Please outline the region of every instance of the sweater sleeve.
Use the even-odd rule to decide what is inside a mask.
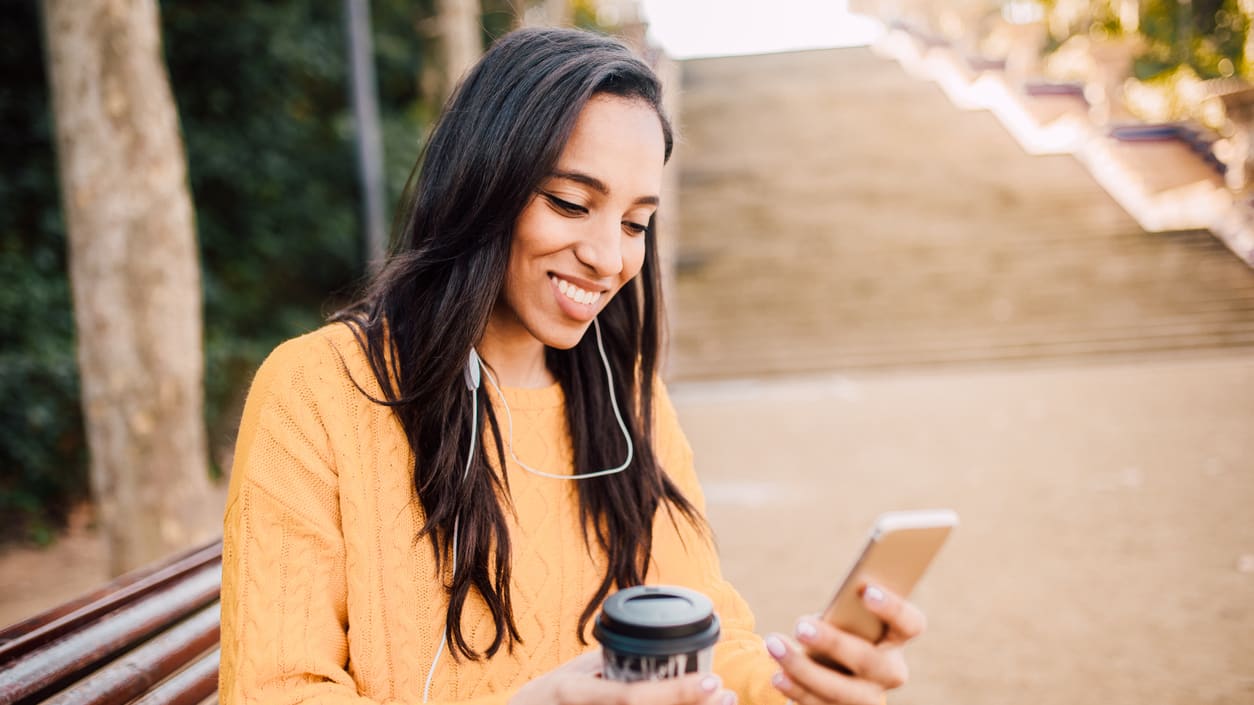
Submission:
[[[763,641],[754,630],[754,618],[746,602],[722,575],[716,550],[707,528],[695,529],[681,516],[675,515],[674,522],[676,540],[661,540],[654,550],[657,582],[682,585],[698,590],[710,597],[720,618],[722,636],[715,648],[714,669],[746,705],[782,705],[787,700],[769,681],[780,668],[767,653]],[[694,469],[693,452],[679,425],[677,414],[663,385],[659,383],[655,391],[655,434],[658,457],[668,475],[704,519],[706,510],[705,499]],[[663,513],[654,535],[662,539],[661,526],[670,527],[672,520]]]
[[[359,694],[349,664],[346,552],[341,523],[335,454],[327,419],[347,417],[347,411],[335,408],[339,359],[325,339],[312,335],[287,342],[270,355],[255,377],[246,404],[238,438],[224,527],[220,693],[221,705],[271,705],[309,703],[336,705],[373,705],[377,702]],[[503,705],[513,693],[501,693],[470,701],[478,705]]]

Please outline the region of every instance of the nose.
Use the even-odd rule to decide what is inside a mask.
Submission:
[[[622,225],[616,219],[600,218],[590,224],[575,247],[575,255],[581,262],[591,268],[599,277],[611,277],[619,275],[624,269],[623,252],[623,238]]]

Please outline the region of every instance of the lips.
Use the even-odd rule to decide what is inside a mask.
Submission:
[[[590,291],[579,286],[556,275],[550,275],[550,279],[555,283],[558,290],[563,297],[574,303],[587,306],[595,305],[604,294],[604,291]]]

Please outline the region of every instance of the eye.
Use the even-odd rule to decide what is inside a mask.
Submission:
[[[559,211],[571,216],[585,215],[589,212],[587,208],[560,198],[550,193],[541,191],[541,193],[552,206]]]
[[[623,227],[629,232],[634,235],[641,235],[648,232],[648,227],[647,225],[631,221],[623,221]]]

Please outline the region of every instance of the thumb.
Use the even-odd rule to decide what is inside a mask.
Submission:
[[[600,648],[595,648],[561,665],[557,670],[564,673],[596,676],[601,674],[603,665],[603,658]]]

